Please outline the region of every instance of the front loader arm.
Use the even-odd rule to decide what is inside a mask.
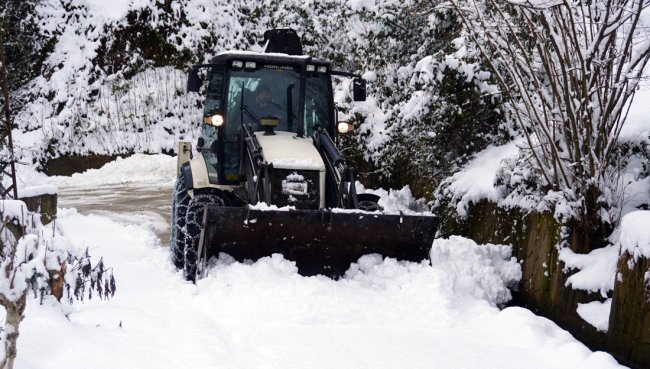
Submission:
[[[327,132],[323,130],[319,130],[315,135],[315,139],[318,147],[324,159],[326,170],[331,176],[335,184],[334,189],[336,196],[336,202],[335,207],[339,207],[353,209],[359,208],[359,203],[355,185],[357,178],[357,172],[355,168],[347,164],[344,158]]]
[[[272,168],[272,164],[267,164],[264,159],[262,148],[249,125],[241,124],[241,145],[240,166],[242,173],[240,173],[246,180],[248,184],[248,199],[251,204],[255,204],[259,200],[263,201],[270,205],[271,201],[270,195],[271,191],[270,177],[269,172]]]

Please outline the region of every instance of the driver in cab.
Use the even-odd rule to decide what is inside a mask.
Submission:
[[[255,103],[253,109],[252,109],[256,116],[261,119],[264,118],[269,118],[271,117],[276,118],[282,122],[283,112],[277,104],[273,102],[271,90],[268,85],[262,84],[255,90]]]

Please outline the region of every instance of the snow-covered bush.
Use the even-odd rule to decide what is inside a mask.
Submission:
[[[490,67],[508,101],[509,113],[526,139],[522,160],[504,169],[500,181],[514,191],[526,192],[533,189],[542,197],[550,195],[559,203],[568,204],[565,218],[574,218],[596,236],[604,236],[618,220],[621,194],[620,168],[614,161],[619,144],[619,136],[644,69],[650,59],[650,44],[642,13],[650,4],[644,0],[579,2],[530,0],[514,2],[460,0],[451,2],[466,25],[467,36],[474,40],[484,60]],[[534,178],[534,189],[529,180],[516,180]]]
[[[41,223],[39,214],[28,212],[24,202],[17,200],[1,200],[0,206],[0,304],[6,311],[5,325],[0,334],[0,341],[4,346],[4,350],[0,350],[0,368],[12,368],[17,351],[16,345],[19,332],[19,326],[24,317],[25,306],[30,295],[34,298],[43,299],[47,296],[53,296],[60,300],[65,295],[69,303],[76,299],[91,298],[94,294],[104,299],[112,297],[116,288],[112,270],[105,267],[101,259],[93,267],[87,250],[80,250],[74,247],[70,241],[59,233],[54,224],[45,228]]]

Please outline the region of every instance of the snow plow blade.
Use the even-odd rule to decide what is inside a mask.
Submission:
[[[239,261],[254,260],[277,253],[282,254],[286,259],[295,261],[301,275],[315,275],[320,274],[335,278],[343,275],[350,265],[364,255],[375,253],[400,260],[419,262],[428,258],[438,223],[438,217],[431,215],[409,215],[381,214],[345,211],[340,212],[325,210],[253,210],[246,207],[240,208],[207,205],[204,215],[204,228],[198,251],[203,262],[223,251]]]

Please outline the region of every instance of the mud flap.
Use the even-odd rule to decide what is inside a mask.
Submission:
[[[370,213],[345,211],[341,212],[325,210],[252,210],[247,207],[222,207],[207,205],[204,219],[205,223],[201,246],[204,258],[216,256],[221,252],[227,253],[238,261],[254,260],[280,252],[288,260],[295,261],[301,275],[314,275],[321,274],[335,278],[343,275],[350,265],[364,255],[375,253],[400,260],[420,262],[428,257],[438,224],[438,217],[431,215],[420,216]]]

